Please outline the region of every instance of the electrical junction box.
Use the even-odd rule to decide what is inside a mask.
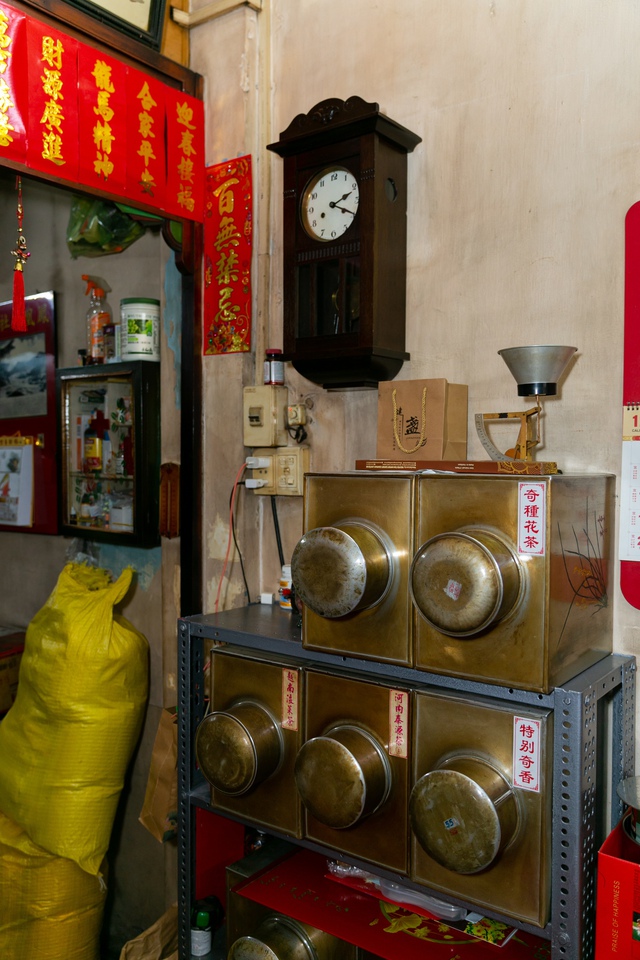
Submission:
[[[247,481],[247,486],[253,489],[254,495],[303,496],[304,474],[309,471],[310,453],[308,446],[297,445],[254,450],[254,457],[247,457],[247,464],[252,473],[251,482]]]
[[[288,401],[288,391],[285,386],[263,385],[264,386],[245,387],[243,391],[243,444],[249,447],[276,447],[286,445],[288,437],[286,422],[286,416]]]

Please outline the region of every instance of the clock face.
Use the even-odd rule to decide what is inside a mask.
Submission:
[[[356,178],[347,168],[340,166],[332,166],[324,169],[310,179],[304,190],[301,200],[300,213],[302,225],[309,236],[316,240],[327,242],[334,241],[345,233],[354,221],[358,209],[359,199],[359,188]]]

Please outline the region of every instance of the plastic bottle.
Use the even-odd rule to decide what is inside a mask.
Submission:
[[[84,433],[84,469],[85,473],[98,473],[102,470],[103,464],[102,438],[98,434],[95,417],[96,411],[94,411],[91,419]]]
[[[107,303],[106,295],[111,289],[105,281],[99,277],[85,274],[81,277],[88,284],[85,292],[90,298],[89,308],[86,315],[87,329],[87,359],[90,364],[103,364],[105,360],[104,333],[104,326],[113,324],[111,305]]]
[[[292,587],[291,564],[284,564],[282,568],[279,584],[279,591],[278,589],[280,607],[283,609],[292,610],[292,599],[291,595]]]

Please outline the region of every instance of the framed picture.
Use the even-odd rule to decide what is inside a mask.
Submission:
[[[7,503],[0,511],[0,530],[54,534],[58,532],[57,419],[55,388],[56,353],[55,342],[55,294],[50,291],[25,297],[26,332],[17,332],[11,329],[12,301],[0,302],[0,453],[4,453],[8,465],[12,464],[17,452],[24,467],[28,464],[33,476],[30,509],[25,512],[24,503],[14,505],[13,513]],[[0,475],[0,501],[2,491]]]
[[[160,48],[164,23],[165,8],[167,0],[64,0],[68,5],[80,10],[119,31],[156,49]]]

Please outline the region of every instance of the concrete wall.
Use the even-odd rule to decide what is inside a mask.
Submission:
[[[191,67],[206,76],[207,163],[251,152],[255,171],[255,369],[246,357],[205,358],[206,522],[205,593],[214,597],[228,533],[228,499],[234,475],[245,454],[238,422],[243,384],[260,381],[263,347],[282,345],[282,161],[265,149],[294,118],[327,97],[361,96],[423,138],[409,159],[407,348],[411,355],[399,378],[443,377],[469,385],[469,458],[485,458],[472,421],[476,412],[525,409],[531,404],[517,397],[516,384],[497,350],[528,343],[575,344],[579,351],[556,397],[544,402],[544,440],[536,459],[556,460],[564,472],[601,471],[620,474],[625,214],[640,197],[640,146],[637,95],[640,71],[635,45],[640,29],[640,9],[625,0],[568,0],[560,5],[549,0],[449,0],[402,0],[394,5],[358,0],[266,0],[260,14],[243,8],[191,30]],[[309,438],[313,470],[351,469],[357,457],[375,456],[376,392],[327,393],[288,368],[286,377],[291,399],[305,398],[312,405]],[[252,598],[277,586],[279,568],[269,508],[248,493],[240,497],[241,548],[249,563]],[[616,651],[640,653],[640,613],[621,596],[617,569],[613,592]],[[285,546],[289,554],[301,531],[301,504],[278,498]],[[237,562],[222,593],[228,607],[245,601]]]

